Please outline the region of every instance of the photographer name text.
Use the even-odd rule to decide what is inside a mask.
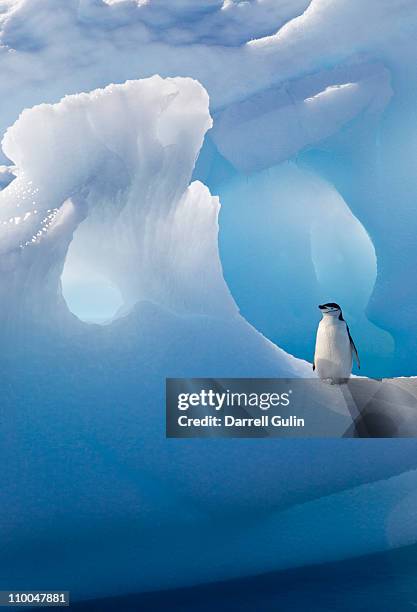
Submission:
[[[181,427],[243,427],[305,427],[305,420],[294,415],[285,418],[281,416],[277,415],[270,416],[266,414],[259,417],[255,417],[241,418],[230,415],[223,416],[225,417],[208,415],[200,418],[194,417],[189,417],[185,415],[178,416],[178,425]]]

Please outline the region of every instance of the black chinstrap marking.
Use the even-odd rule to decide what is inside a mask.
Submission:
[[[332,308],[341,310],[340,306],[336,303],[327,303],[325,304],[319,305],[319,309],[323,310],[324,309],[328,308]]]

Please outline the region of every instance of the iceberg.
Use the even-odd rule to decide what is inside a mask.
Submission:
[[[413,218],[409,215],[416,189],[413,174],[414,80],[405,67],[414,53],[412,30],[417,19],[416,5],[411,1],[330,3],[326,0],[260,1],[217,0],[201,2],[147,0],[72,0],[57,6],[53,0],[9,0],[2,4],[0,15],[0,68],[5,77],[0,87],[4,102],[0,116],[0,132],[4,132],[24,109],[43,103],[56,103],[64,96],[158,74],[164,77],[186,76],[198,79],[209,93],[214,126],[205,140],[205,148],[212,148],[212,166],[207,176],[195,175],[216,195],[221,195],[218,178],[237,173],[244,177],[288,161],[308,169],[333,185],[369,236],[377,254],[378,272],[372,294],[356,319],[366,341],[370,340],[366,328],[384,338],[384,351],[375,350],[369,361],[368,375],[412,375],[415,371],[415,352],[407,330],[414,329],[413,307],[400,320],[393,313],[416,300],[411,287],[403,300],[398,286],[412,271],[413,251]],[[120,306],[122,298],[92,273],[91,282],[110,304],[101,314],[101,319],[111,318]],[[74,276],[70,272],[63,278],[74,308],[84,309],[86,318],[95,316],[80,300]],[[293,331],[298,337],[290,350],[294,352],[309,331],[309,311],[302,324]],[[398,243],[404,250],[403,262],[412,267],[406,272],[394,262]],[[292,324],[284,309],[277,313],[288,327]],[[395,309],[385,307],[393,296],[400,300]],[[269,258],[261,262],[264,270],[271,266]],[[392,223],[388,236],[385,223]],[[403,151],[399,165],[397,151]],[[352,281],[359,286],[360,275]],[[365,25],[372,20],[372,31]],[[2,164],[10,162],[4,154]]]
[[[5,471],[0,525],[3,542],[1,586],[30,589],[47,580],[51,588],[66,584],[76,598],[174,586],[276,569],[286,563],[264,545],[254,548],[255,534],[264,543],[265,519],[247,525],[244,517],[248,511],[279,525],[285,508],[395,475],[415,466],[415,443],[411,440],[398,448],[395,441],[385,441],[383,455],[377,440],[358,447],[356,440],[281,440],[279,445],[253,440],[165,440],[163,411],[165,377],[210,377],[223,376],[310,377],[311,365],[288,354],[270,342],[241,316],[224,280],[217,247],[219,200],[199,181],[188,182],[206,131],[211,125],[206,91],[193,79],[152,77],[64,98],[55,105],[44,104],[25,111],[2,139],[4,152],[13,161],[15,178],[0,192],[2,368],[6,381],[2,406],[2,427],[8,438],[0,452]],[[105,274],[123,298],[123,304],[107,326],[82,321],[69,310],[61,289],[60,277],[70,272],[86,279]],[[220,518],[241,515],[236,527],[227,519],[222,534],[217,531]],[[294,563],[325,558],[303,552]],[[218,555],[221,540],[223,561],[208,572],[207,568]],[[381,547],[381,541],[369,541],[368,550]],[[288,544],[274,540],[284,556]],[[51,567],[51,555],[62,559]]]
[[[4,468],[0,516],[2,589],[70,588],[75,599],[192,584],[354,556],[417,542],[413,521],[405,520],[414,504],[416,457],[414,440],[190,440],[165,440],[164,377],[309,377],[317,303],[336,300],[344,304],[369,375],[412,375],[416,368],[415,339],[415,210],[415,77],[412,71],[417,7],[411,0],[328,1],[148,0],[7,0],[0,5],[1,132],[4,136],[0,175],[0,312],[3,384],[1,461]]]

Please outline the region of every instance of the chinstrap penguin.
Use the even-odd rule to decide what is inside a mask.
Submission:
[[[317,373],[320,379],[324,380],[328,380],[332,383],[339,383],[346,382],[351,376],[353,356],[354,356],[360,369],[360,363],[356,347],[350,333],[349,328],[343,317],[341,307],[335,303],[327,303],[318,306],[322,313],[322,319],[319,324],[317,332],[313,368]]]

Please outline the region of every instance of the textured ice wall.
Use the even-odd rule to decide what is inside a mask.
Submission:
[[[97,562],[97,547],[86,537],[95,523],[93,540],[111,525],[112,543],[105,558],[118,558],[112,538],[120,523],[140,527],[133,539],[141,568],[134,567],[121,590],[167,583],[152,571],[143,584],[137,579],[146,566],[148,554],[141,549],[145,531],[162,519],[167,527],[174,516],[188,513],[199,497],[186,480],[176,488],[168,482],[167,464],[176,458],[167,456],[163,413],[165,376],[269,375],[304,376],[311,367],[281,351],[252,328],[239,314],[224,281],[217,251],[217,218],[219,203],[202,183],[188,183],[205,132],[211,125],[206,91],[194,80],[152,78],[66,98],[56,105],[42,105],[26,111],[7,132],[2,147],[15,164],[17,177],[0,193],[1,367],[5,383],[1,413],[3,440],[0,450],[1,463],[8,466],[0,522],[1,536],[4,542],[2,584],[49,580],[73,585],[75,594],[89,595],[120,590],[120,578],[130,568],[124,535],[120,537],[122,566]],[[73,264],[106,273],[124,297],[123,315],[108,326],[86,325],[70,313],[61,294],[60,277],[74,232]],[[231,446],[223,459],[238,473],[242,463]],[[52,571],[47,556],[60,545],[67,551]],[[102,591],[103,573],[116,571],[117,579]],[[45,547],[49,552],[36,560],[29,551]],[[165,546],[161,540],[155,550],[161,555]],[[81,537],[80,546],[67,545]],[[79,575],[80,559],[87,560]],[[22,563],[22,548],[28,551]]]
[[[355,117],[363,112],[372,120],[379,116],[392,95],[389,72],[380,64],[364,62],[325,70],[275,85],[230,104],[216,113],[212,137],[220,153],[239,170],[248,173],[267,167],[291,158],[300,151],[321,142],[338,131]]]
[[[203,185],[195,183],[188,187],[190,173],[206,130],[211,124],[206,93],[197,83],[189,79],[169,80],[154,77],[146,81],[128,83],[123,86],[112,85],[103,90],[66,98],[56,106],[42,105],[22,114],[17,123],[7,131],[3,141],[3,149],[16,165],[18,176],[0,195],[2,267],[7,267],[7,280],[2,285],[2,309],[17,301],[15,293],[21,291],[18,280],[26,286],[28,317],[33,315],[30,294],[34,294],[50,317],[56,315],[58,303],[63,310],[59,278],[73,231],[81,224],[73,250],[80,266],[101,272],[120,290],[126,310],[139,301],[150,300],[177,311],[231,315],[237,310],[223,280],[217,252],[216,234],[218,205]]]

